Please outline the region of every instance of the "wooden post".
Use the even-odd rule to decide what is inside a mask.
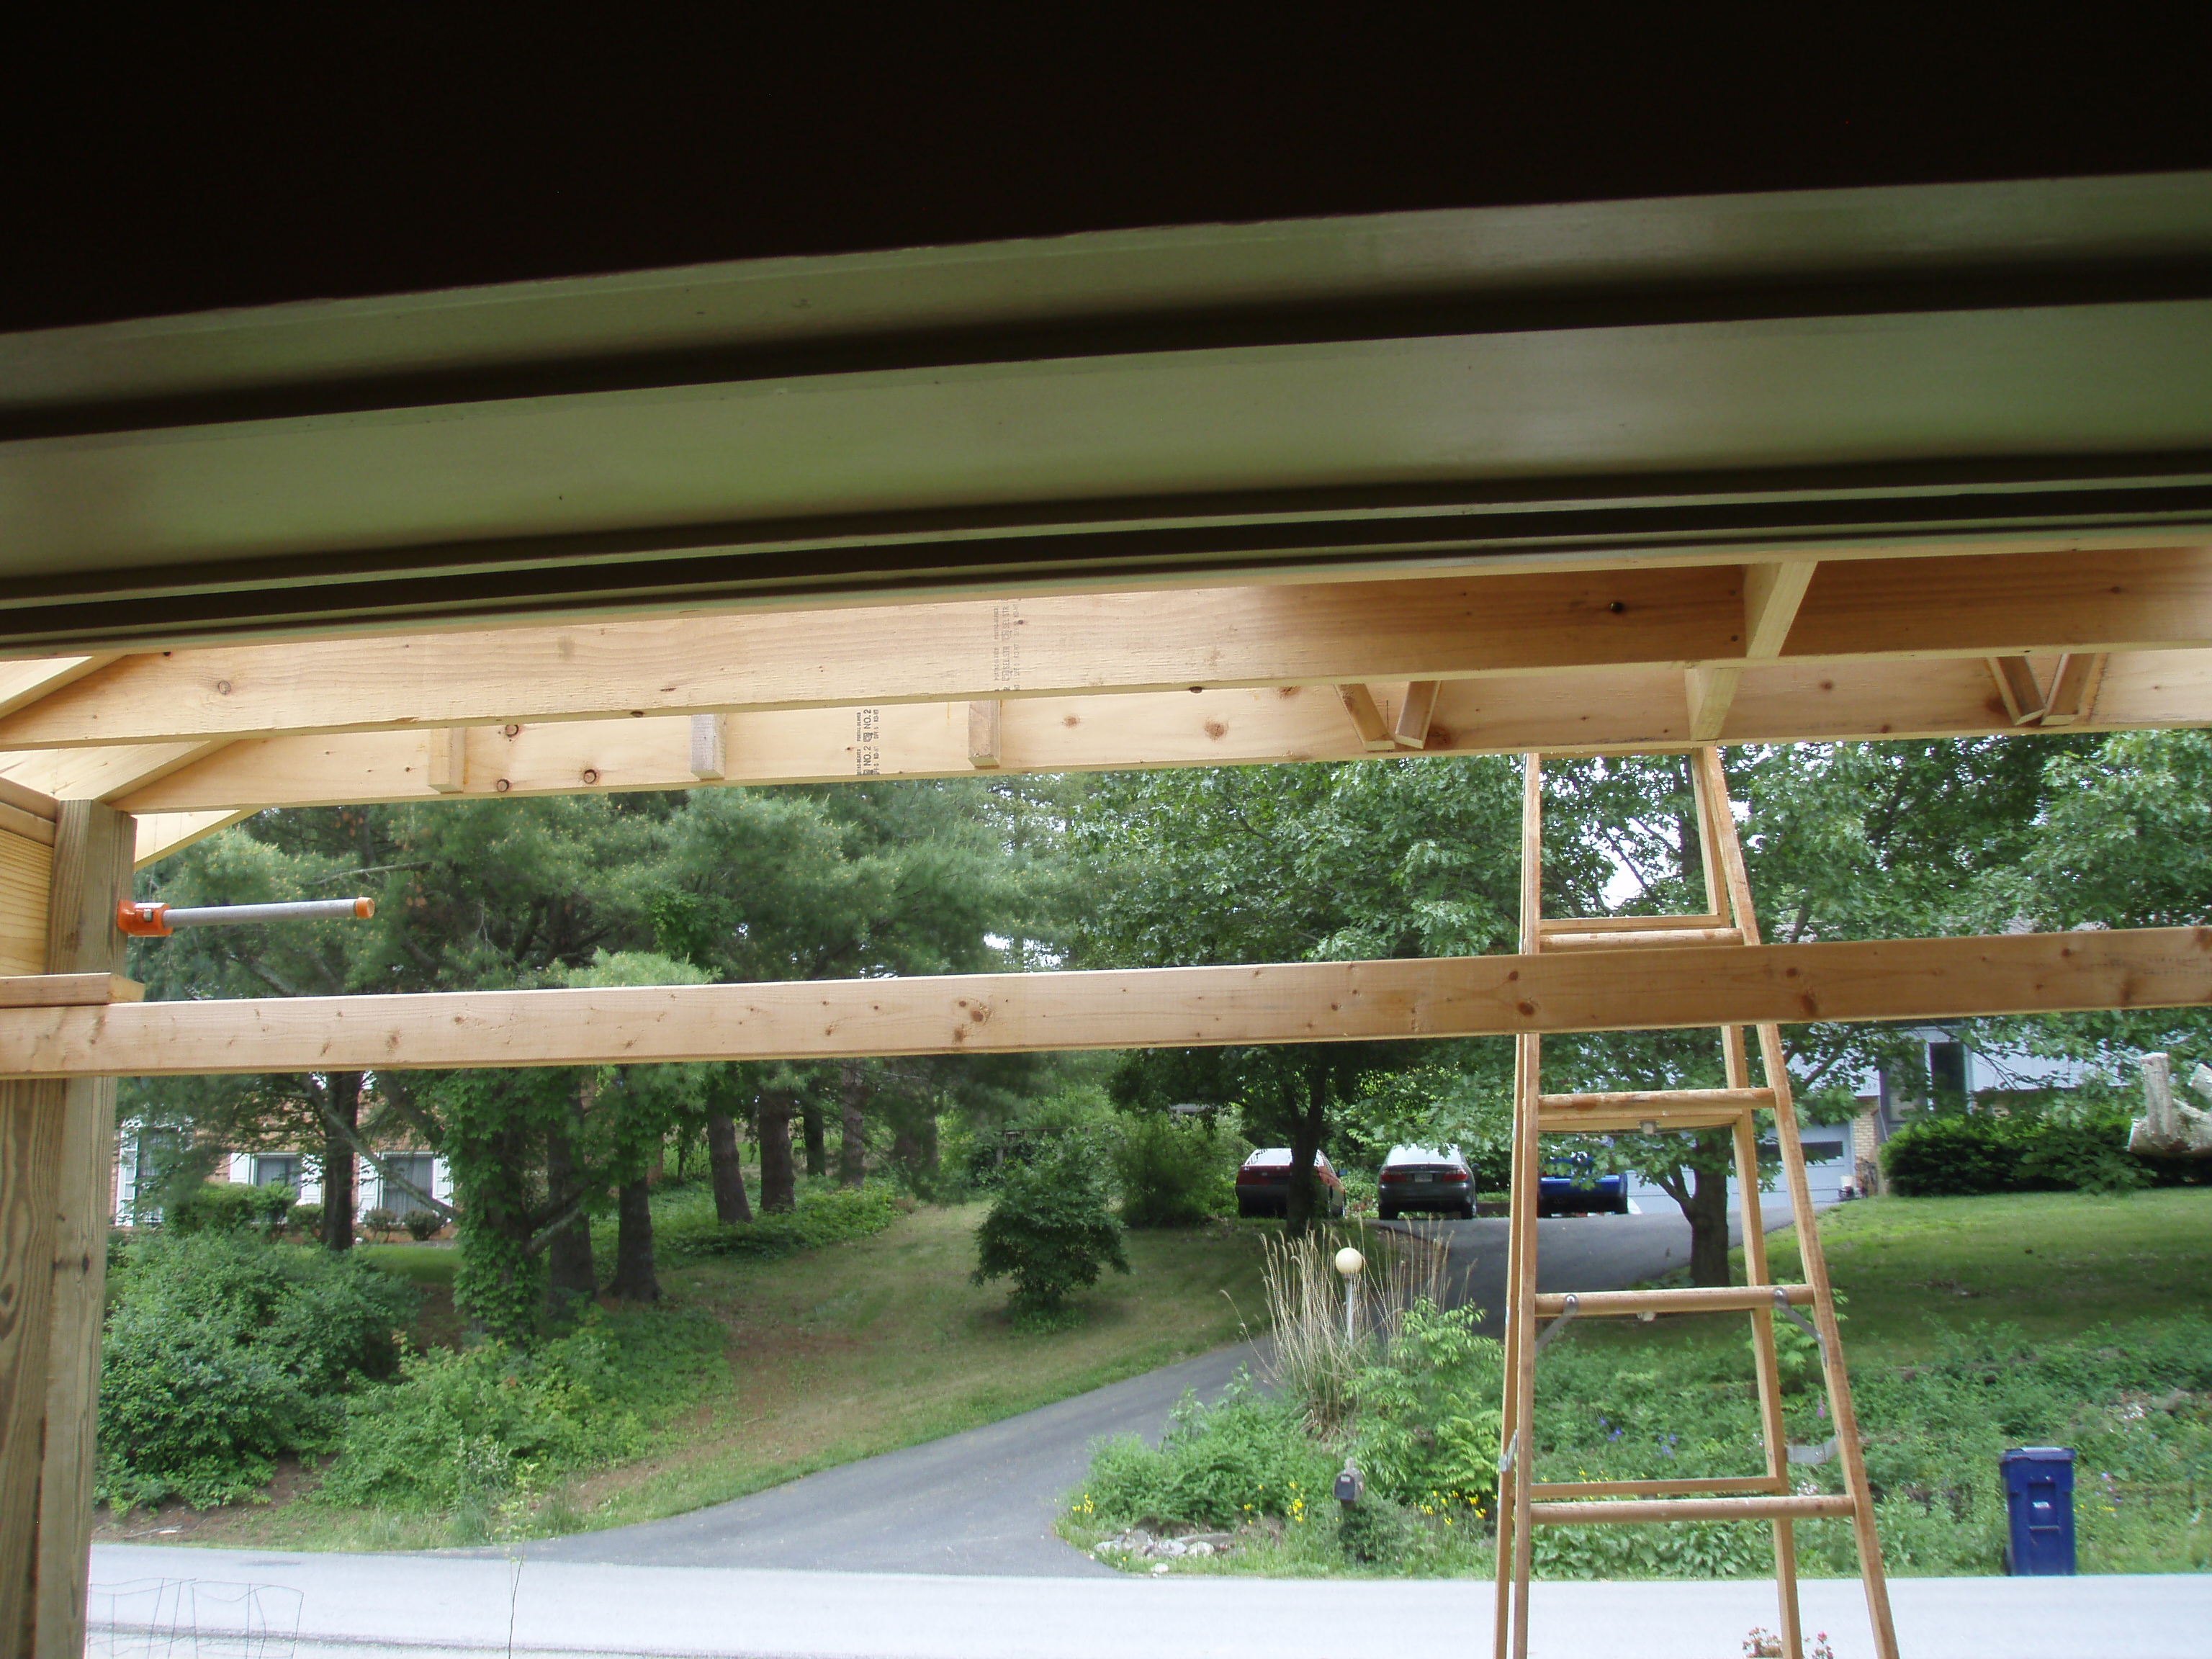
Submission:
[[[6,1436],[0,1462],[0,1636],[8,1654],[32,1659],[81,1659],[83,1650],[98,1388],[116,1091],[113,1079],[80,1079],[0,1085],[0,1131],[6,1153],[0,1164],[0,1420]],[[118,902],[128,896],[136,839],[133,819],[96,802],[72,801],[59,809],[47,919],[46,969],[54,974],[120,974],[125,943],[114,923]]]

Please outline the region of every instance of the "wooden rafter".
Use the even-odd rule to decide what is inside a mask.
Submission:
[[[1693,566],[1044,596],[804,612],[757,613],[214,647],[128,656],[83,675],[0,720],[0,748],[178,744],[293,733],[507,724],[707,712],[1097,695],[1113,691],[1388,684],[1693,665],[1707,679],[1705,708],[1723,709],[1712,677],[1761,662],[1836,664],[1883,659],[2183,648],[2212,645],[2212,548],[2194,546],[2076,555],[2014,554],[1778,562],[1746,567]]]
[[[0,1010],[0,1077],[505,1066],[1346,1041],[1821,1020],[1918,1019],[2008,1013],[2212,1004],[2212,927],[1765,946],[1711,946],[1668,952],[1661,963],[1629,952],[604,989],[167,1002]]]
[[[1016,773],[1352,759],[1369,757],[1332,690],[1286,688],[1005,701],[1001,709],[1000,769]],[[1784,664],[1745,670],[1729,717],[1733,741],[1763,742],[1975,735],[2014,730],[1981,658],[1808,667]],[[1577,676],[1546,675],[1443,682],[1437,689],[1424,753],[1655,751],[1690,744],[1674,672],[1626,670]],[[428,783],[428,740],[422,732],[377,732],[239,742],[117,799],[126,811],[157,813],[440,799]],[[958,776],[973,772],[968,703],[778,711],[729,714],[722,782],[755,784],[835,781],[860,776]],[[690,718],[650,718],[470,728],[463,789],[452,797],[690,788],[703,781],[694,767]],[[2121,653],[2110,658],[2089,724],[2104,729],[2196,725],[2212,720],[2212,650]],[[1395,699],[1403,685],[1376,688]]]

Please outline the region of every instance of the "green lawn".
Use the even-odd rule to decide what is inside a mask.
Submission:
[[[659,1276],[666,1297],[708,1310],[726,1331],[727,1384],[664,1431],[645,1460],[575,1480],[550,1496],[535,1530],[601,1528],[665,1516],[744,1495],[805,1474],[979,1425],[1235,1342],[1266,1316],[1259,1286],[1259,1229],[1220,1224],[1192,1230],[1130,1232],[1126,1242],[1132,1270],[1073,1298],[1084,1316],[1073,1328],[1042,1334],[1015,1329],[1006,1316],[1005,1286],[973,1287],[974,1232],[986,1206],[916,1209],[878,1235],[774,1261],[730,1258],[664,1265]],[[268,1504],[136,1517],[127,1530],[109,1522],[100,1534],[244,1547],[411,1548],[459,1541],[442,1519],[359,1515],[294,1502],[312,1475],[280,1479]],[[437,1340],[453,1332],[450,1277],[458,1255],[449,1246],[404,1244],[363,1246],[369,1261],[424,1285],[427,1301],[418,1335]]]

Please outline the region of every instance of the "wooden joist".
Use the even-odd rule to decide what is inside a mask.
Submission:
[[[1509,957],[675,987],[167,1002],[0,1011],[0,1076],[130,1075],[584,1065],[725,1059],[819,1059],[902,1054],[1348,1041],[1834,1020],[1896,1019],[2212,1004],[2212,927],[1765,946],[1724,946],[1669,954],[1662,968],[1631,953]]]
[[[1683,670],[1743,669],[1767,660],[1811,665],[1904,659],[2159,650],[2212,646],[2212,549],[2197,546],[2100,551],[1778,561],[1742,567],[1695,565],[1035,596],[1010,621],[1005,602],[975,600],[808,612],[760,612],[207,647],[131,655],[97,667],[0,720],[0,750],[154,744],[343,731],[416,729],[755,710],[1238,687],[1361,685],[1646,667],[1665,677],[1679,742],[1696,739],[1683,704]],[[1714,686],[1706,713],[1735,738],[1741,676],[1726,697]]]
[[[1331,690],[1286,688],[1004,701],[1000,769],[1012,773],[1370,758]],[[1981,658],[1807,668],[1782,665],[1746,671],[1730,718],[1733,738],[1759,742],[1972,735],[2014,730]],[[1669,671],[1622,670],[1603,674],[1450,681],[1438,686],[1425,754],[1646,752],[1685,745],[1687,732]],[[428,781],[429,738],[423,732],[378,732],[242,741],[117,798],[116,805],[140,814],[440,799]],[[729,714],[726,782],[825,782],[865,775],[935,777],[971,775],[968,703],[959,702]],[[690,719],[643,718],[470,728],[461,797],[694,787]],[[2129,653],[2111,659],[2089,725],[2100,729],[2198,724],[2212,718],[2212,650]],[[1375,688],[1395,698],[1401,685]],[[1665,918],[1633,919],[1656,928]]]
[[[143,986],[118,974],[96,971],[0,976],[0,1008],[87,1006],[143,1000]]]

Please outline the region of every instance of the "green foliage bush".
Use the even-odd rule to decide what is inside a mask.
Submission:
[[[245,1231],[249,1229],[281,1230],[295,1195],[291,1188],[278,1184],[258,1188],[241,1183],[196,1182],[183,1185],[164,1207],[164,1223],[169,1230],[180,1234]]]
[[[410,1212],[404,1218],[404,1226],[411,1238],[419,1243],[427,1241],[437,1232],[443,1224],[443,1218],[435,1212],[427,1210],[418,1209]]]
[[[267,1244],[234,1231],[205,1230],[143,1237],[125,1247],[104,1341],[99,1408],[100,1496],[120,1507],[178,1496],[200,1508],[243,1497],[273,1476],[277,1457],[324,1449],[337,1431],[345,1398],[368,1380],[391,1374],[397,1358],[396,1333],[415,1316],[416,1290],[354,1259],[308,1248]]]
[[[294,1204],[289,1211],[287,1219],[291,1229],[307,1239],[319,1236],[325,1207],[319,1203]]]
[[[800,1251],[873,1236],[889,1227],[906,1207],[888,1187],[872,1184],[857,1189],[842,1188],[800,1193],[793,1212],[757,1215],[752,1222],[723,1225],[714,1220],[711,1191],[704,1186],[684,1189],[654,1203],[654,1240],[657,1256],[668,1261],[733,1256],[775,1261]]]
[[[1048,1312],[1059,1309],[1069,1291],[1095,1284],[1106,1267],[1125,1274],[1130,1271],[1119,1226],[1110,1214],[1094,1156],[1079,1144],[1066,1143],[1004,1173],[994,1206],[977,1231],[978,1264],[970,1279],[979,1285],[1002,1277],[1013,1279],[1010,1299],[1018,1312]]]
[[[1352,1453],[1371,1492],[1433,1511],[1454,1505],[1487,1510],[1495,1492],[1501,1440],[1502,1345],[1474,1334],[1477,1311],[1470,1307],[1442,1311],[1425,1298],[1407,1310],[1399,1334],[1378,1363],[1362,1369],[1354,1382],[1355,1436]]]
[[[1258,1395],[1242,1374],[1219,1401],[1207,1407],[1188,1393],[1174,1412],[1158,1448],[1148,1446],[1133,1435],[1103,1443],[1094,1454],[1085,1491],[1102,1525],[1224,1528],[1261,1516],[1299,1519],[1328,1505],[1336,1462],[1304,1430],[1301,1412],[1291,1403]]]
[[[1980,1113],[1933,1118],[1908,1125],[1881,1148],[1882,1164],[1893,1190],[1904,1196],[1972,1195],[2012,1190],[2081,1190],[2110,1193],[2127,1192],[2154,1179],[2146,1164],[2126,1152],[2129,1121],[2124,1116],[2102,1117],[2077,1122],[2037,1116],[2002,1117]]]
[[[526,1352],[494,1340],[459,1352],[435,1350],[405,1356],[398,1383],[356,1395],[349,1402],[340,1449],[317,1494],[320,1503],[421,1511],[443,1510],[534,1487],[548,1477],[592,1468],[639,1454],[657,1422],[696,1397],[721,1369],[722,1333],[709,1316],[695,1310],[647,1308],[611,1317],[594,1313],[574,1332]]]
[[[1233,1213],[1236,1201],[1234,1179],[1241,1144],[1202,1117],[1181,1117],[1162,1113],[1126,1118],[1113,1155],[1121,1188],[1121,1215],[1124,1224],[1134,1227],[1192,1226],[1215,1216]]]

